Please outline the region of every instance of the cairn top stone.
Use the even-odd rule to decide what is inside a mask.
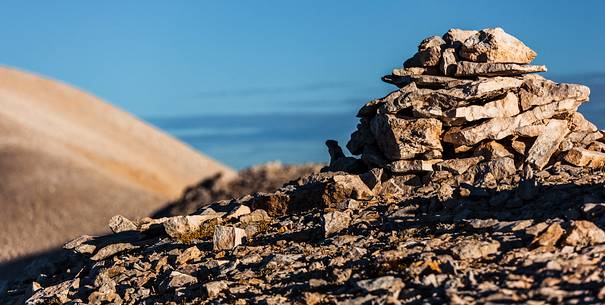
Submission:
[[[528,47],[522,42],[513,36],[507,33],[501,28],[492,28],[482,30],[468,37],[464,42],[461,47],[459,54],[463,59],[475,62],[508,63],[528,64],[536,57],[537,53]]]
[[[470,30],[451,29],[442,36],[431,36],[426,38],[419,44],[417,53],[404,62],[403,68],[393,72],[394,76],[429,75],[442,75],[460,77],[491,76],[512,76],[530,73],[543,72],[547,70],[545,66],[527,65],[536,57],[537,53],[513,36],[507,33],[502,28],[489,28],[478,31]],[[383,80],[395,84],[400,83],[399,78],[390,76]]]

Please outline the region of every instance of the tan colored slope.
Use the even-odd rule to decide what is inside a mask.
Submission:
[[[161,207],[167,200],[177,198],[185,187],[219,172],[231,177],[234,172],[215,161],[203,156],[178,141],[151,127],[128,114],[90,95],[64,84],[10,68],[0,67],[0,263],[24,254],[30,254],[56,247],[66,240],[80,234],[105,231],[108,218],[118,213],[134,217],[142,217]]]

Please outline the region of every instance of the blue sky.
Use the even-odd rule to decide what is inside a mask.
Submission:
[[[381,1],[379,5],[372,1],[166,1],[4,1],[0,13],[0,63],[49,76],[85,89],[141,117],[173,116],[195,114],[249,114],[279,112],[337,112],[356,108],[367,99],[386,93],[391,87],[380,83],[379,78],[412,54],[421,38],[441,33],[452,27],[471,29],[499,26],[521,39],[540,54],[534,63],[547,64],[552,74],[576,74],[605,71],[602,53],[605,48],[603,13],[605,6],[603,1],[508,1]]]
[[[323,142],[328,138],[338,139],[343,146],[356,125],[355,112],[366,101],[382,96],[395,89],[379,80],[414,53],[419,42],[427,36],[441,35],[450,28],[477,29],[500,26],[523,41],[539,53],[534,63],[547,65],[551,77],[573,82],[590,82],[595,98],[605,97],[604,22],[605,1],[388,1],[151,1],[4,1],[0,9],[0,63],[55,78],[88,91],[150,122],[205,153],[237,168],[272,160],[293,163],[328,160]],[[585,108],[587,117],[605,127],[605,104],[596,101]]]

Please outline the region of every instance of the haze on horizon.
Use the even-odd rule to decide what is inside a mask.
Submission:
[[[547,64],[551,78],[580,82],[588,78],[593,88],[593,105],[602,102],[594,98],[605,81],[605,64],[600,57],[605,46],[602,12],[605,7],[603,1],[584,1],[582,6],[562,1],[449,2],[383,3],[378,7],[362,1],[308,2],[216,2],[180,1],[176,3],[153,1],[83,3],[76,1],[46,2],[14,2],[3,5],[0,34],[7,41],[0,50],[0,64],[18,68],[54,78],[86,90],[160,127],[208,154],[238,168],[274,159],[290,162],[321,161],[325,154],[322,144],[326,137],[334,137],[343,142],[355,127],[354,112],[364,102],[391,91],[392,87],[379,81],[380,77],[414,53],[418,41],[429,35],[441,35],[450,28],[477,29],[500,26],[538,52],[535,64]],[[305,122],[314,122],[310,128]]]

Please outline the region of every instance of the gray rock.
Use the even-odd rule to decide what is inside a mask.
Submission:
[[[225,216],[226,221],[227,220],[232,219],[238,219],[243,216],[251,213],[251,208],[245,205],[239,205],[235,207]]]
[[[400,174],[411,173],[428,172],[433,171],[433,164],[442,161],[440,160],[398,160],[392,162],[387,165],[387,168],[393,173]]]

